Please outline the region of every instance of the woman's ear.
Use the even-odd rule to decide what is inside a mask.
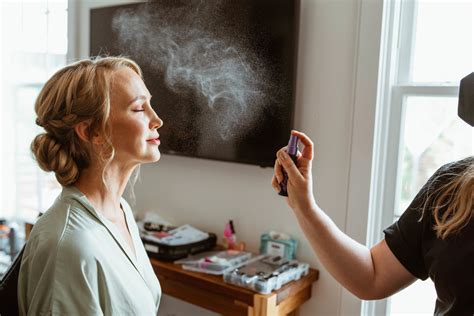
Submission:
[[[91,133],[89,128],[91,124],[85,121],[84,121],[75,125],[74,128],[75,132],[79,138],[85,142],[89,142],[94,145],[102,145],[104,142],[103,137],[96,133]]]

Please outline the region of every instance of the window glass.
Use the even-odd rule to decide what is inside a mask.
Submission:
[[[473,154],[473,133],[471,127],[457,117],[457,97],[429,97],[407,96],[405,104],[404,125],[402,129],[402,158],[400,172],[398,176],[401,181],[399,201],[398,207],[395,212],[396,217],[400,216],[408,206],[416,194],[432,174],[443,164],[464,158]]]
[[[53,2],[48,4],[49,11],[48,26],[48,52],[51,54],[59,54],[65,56],[67,52],[67,47],[68,43],[67,36],[67,27],[63,26],[67,25],[67,2],[62,1],[60,2]]]
[[[415,28],[416,32],[415,37],[413,55],[413,66],[412,80],[416,82],[454,82],[458,83],[460,79],[470,72],[474,71],[474,26],[473,16],[474,6],[473,1],[455,1],[423,0],[418,2]]]

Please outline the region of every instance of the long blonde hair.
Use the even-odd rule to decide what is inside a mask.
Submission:
[[[461,172],[454,172],[451,174],[440,174],[439,177],[450,177],[450,180],[430,192],[426,200],[423,212],[424,214],[429,208],[432,213],[435,222],[434,229],[438,238],[445,239],[449,236],[457,233],[467,226],[473,216],[474,211],[473,207],[474,187],[474,165],[471,159],[466,159],[459,162],[459,167],[463,169]],[[436,177],[433,183],[436,183],[438,179]]]
[[[113,84],[112,79],[113,72],[126,66],[142,77],[141,69],[134,61],[123,57],[104,57],[78,61],[59,70],[47,81],[37,97],[35,104],[35,111],[37,115],[36,123],[44,128],[45,132],[36,136],[31,144],[31,149],[40,167],[47,172],[53,171],[59,183],[64,186],[76,183],[82,171],[90,165],[92,153],[90,143],[82,141],[75,132],[74,126],[81,122],[89,122],[88,135],[96,133],[105,137],[106,143],[105,150],[100,154],[100,158],[107,164],[113,159],[115,152],[110,139],[110,127],[108,121],[110,113],[110,91]],[[102,177],[105,184],[104,171]]]

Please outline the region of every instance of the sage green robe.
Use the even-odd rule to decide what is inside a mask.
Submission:
[[[136,252],[136,257],[114,224],[96,211],[84,195],[74,186],[65,187],[50,209],[41,216],[35,224],[28,240],[22,260],[18,284],[18,295],[20,315],[156,315],[161,295],[161,288],[139,236],[139,232],[128,203],[122,198],[121,203]]]

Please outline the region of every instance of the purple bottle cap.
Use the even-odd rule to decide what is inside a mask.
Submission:
[[[297,147],[298,141],[298,137],[295,135],[291,135],[289,141],[287,148],[287,151],[289,155],[296,155],[298,150],[298,145]]]

